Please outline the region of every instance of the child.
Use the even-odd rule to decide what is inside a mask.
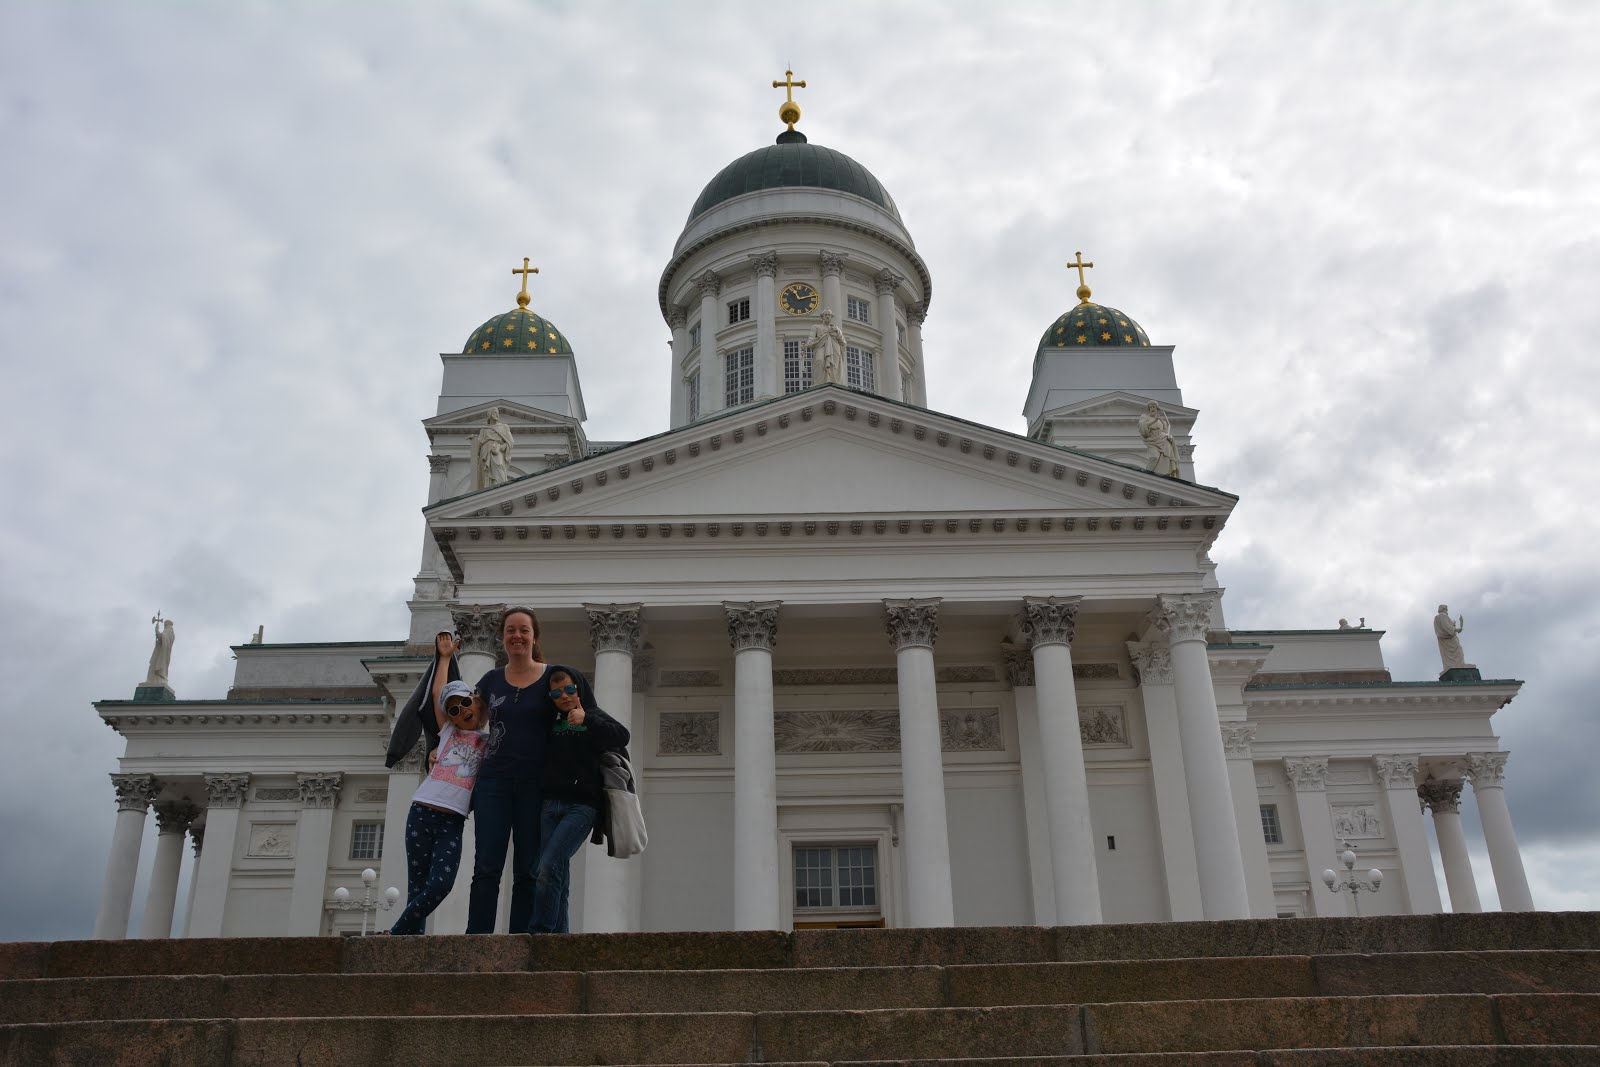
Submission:
[[[598,708],[584,708],[576,680],[570,671],[554,665],[545,677],[555,709],[544,762],[540,849],[536,875],[533,915],[529,933],[567,933],[567,901],[571,859],[589,835],[605,801],[599,763],[602,753],[628,745],[629,730]]]
[[[425,921],[451,890],[459,867],[463,830],[474,786],[489,737],[484,729],[489,714],[485,700],[464,681],[452,680],[443,685],[436,709],[439,727],[439,744],[430,754],[431,772],[415,792],[406,823],[406,849],[410,898],[390,932],[394,934],[423,934]]]

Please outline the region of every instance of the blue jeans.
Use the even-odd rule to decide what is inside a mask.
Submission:
[[[587,839],[598,815],[597,809],[586,804],[561,800],[546,800],[543,804],[541,819],[541,850],[537,868],[534,907],[530,933],[568,933],[568,891],[570,884],[570,860]]]
[[[406,852],[410,898],[391,930],[392,934],[423,934],[426,919],[448,895],[455,882],[460,859],[465,817],[413,802],[406,821]]]
[[[541,793],[539,779],[529,776],[508,778],[479,778],[474,789],[475,852],[466,933],[491,933],[495,931],[501,878],[509,844],[512,850],[513,876],[509,931],[525,933],[532,915],[536,865],[539,854]]]

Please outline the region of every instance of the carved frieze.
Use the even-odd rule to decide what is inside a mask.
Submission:
[[[887,710],[842,711],[808,711],[788,710],[778,712],[775,718],[776,751],[780,753],[833,753],[897,751],[901,742],[898,712]]]
[[[918,647],[932,648],[936,640],[938,631],[938,606],[942,598],[927,598],[923,599],[884,600],[886,632],[896,650]]]
[[[330,809],[335,807],[342,784],[343,774],[336,772],[325,773],[297,773],[296,778],[300,800],[303,807]]]
[[[663,688],[683,688],[720,687],[722,683],[720,673],[714,670],[674,670],[664,669],[659,672],[658,684]]]
[[[697,754],[712,755],[720,753],[720,715],[715,712],[661,712],[658,726],[658,753],[665,755],[686,755]]]
[[[296,787],[257,787],[253,792],[253,799],[258,802],[279,801],[298,801],[300,797],[300,790]]]
[[[596,653],[618,651],[632,655],[639,649],[641,641],[641,604],[635,603],[613,604],[583,604],[588,619],[592,646]]]
[[[162,783],[151,774],[122,774],[114,773],[110,775],[114,790],[119,811],[132,811],[144,813],[162,788]]]
[[[1079,705],[1080,742],[1085,745],[1108,746],[1127,746],[1128,742],[1124,709],[1119,705]]]
[[[896,684],[898,676],[897,669],[893,667],[841,667],[837,668],[789,668],[774,670],[773,683],[779,686],[892,685]]]
[[[776,644],[778,613],[781,601],[759,602],[722,602],[727,615],[730,642],[735,652],[752,649],[770,651]]]
[[[1145,642],[1131,641],[1126,643],[1131,663],[1141,685],[1173,685],[1173,671],[1169,646],[1164,641],[1153,641]]]
[[[1510,753],[1497,751],[1467,753],[1466,777],[1471,780],[1475,791],[1485,788],[1503,787],[1505,766]]]
[[[941,746],[943,751],[1003,751],[1005,746],[1001,730],[999,711],[995,708],[941,710],[940,720],[941,730]]]
[[[247,840],[246,855],[251,857],[274,858],[290,858],[294,856],[295,834],[295,826],[291,823],[256,823],[251,826]]]
[[[1381,755],[1374,757],[1374,763],[1385,785],[1390,788],[1415,788],[1421,758],[1416,755]]]
[[[1120,679],[1121,673],[1116,663],[1092,663],[1074,663],[1073,668],[1073,678],[1080,680],[1115,680]]]
[[[247,772],[237,774],[208,774],[204,775],[209,807],[220,808],[238,808],[242,806],[249,784],[250,776]]]
[[[1063,644],[1070,645],[1075,635],[1075,621],[1082,602],[1082,596],[1025,597],[1023,601],[1022,624],[1023,635],[1030,648],[1051,644]]]
[[[1420,801],[1436,815],[1459,812],[1459,803],[1464,783],[1462,779],[1427,780],[1418,786],[1417,791]]]
[[[1331,811],[1335,836],[1341,839],[1380,838],[1384,835],[1383,824],[1376,807],[1370,804],[1342,804],[1332,806]]]
[[[506,605],[470,605],[450,604],[449,608],[456,631],[460,639],[462,653],[475,653],[497,657],[501,649],[500,638],[501,619]]]
[[[996,671],[992,666],[971,664],[967,665],[954,665],[938,669],[936,673],[937,681],[942,684],[992,683],[998,680]]]
[[[387,787],[360,787],[357,792],[357,801],[363,803],[386,803],[388,796],[388,791]]]
[[[1285,772],[1296,791],[1304,792],[1325,791],[1329,760],[1325,757],[1290,757],[1284,759]]]

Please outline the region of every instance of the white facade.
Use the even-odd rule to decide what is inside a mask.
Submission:
[[[424,424],[431,446],[425,530],[410,634],[364,644],[239,646],[234,690],[219,700],[100,701],[96,711],[128,740],[115,782],[119,808],[96,936],[324,934],[358,927],[359,916],[330,909],[334,886],[358,886],[362,867],[405,892],[402,829],[421,754],[387,772],[382,755],[394,715],[422,673],[435,630],[455,627],[486,666],[494,611],[513,602],[538,610],[549,657],[591,671],[601,704],[631,727],[651,845],[642,858],[615,862],[591,847],[574,866],[575,930],[789,928],[797,924],[983,925],[1342,914],[1349,902],[1318,884],[1345,839],[1386,876],[1369,913],[1479,909],[1454,800],[1466,780],[1477,793],[1503,908],[1532,908],[1502,788],[1505,761],[1490,721],[1520,682],[1392,682],[1374,630],[1229,630],[1208,548],[1223,530],[1237,498],[1195,480],[1194,409],[1183,406],[1168,346],[1043,351],[1025,397],[1026,437],[927,410],[921,330],[933,283],[896,211],[840,189],[776,187],[735,195],[691,219],[661,279],[661,307],[672,336],[669,433],[611,447],[586,440],[578,356],[447,355],[436,414]],[[872,357],[871,389],[795,380],[793,342],[808,339],[822,307],[834,308],[849,345]],[[470,439],[494,406],[513,431],[512,481],[474,491]],[[1171,422],[1182,478],[1147,471],[1137,418],[1152,399]],[[162,823],[141,930],[127,929],[145,814],[152,805]],[[185,830],[199,847],[185,929],[171,929]],[[465,877],[432,923],[442,933],[462,930]],[[783,313],[778,294],[797,281],[820,294],[811,312]],[[1435,820],[1449,899],[1437,891],[1421,801]],[[749,377],[729,392],[730,365]]]

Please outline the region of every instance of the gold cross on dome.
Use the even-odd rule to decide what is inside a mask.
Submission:
[[[780,120],[786,123],[789,130],[793,130],[796,122],[801,118],[801,110],[797,102],[793,100],[792,90],[796,87],[808,87],[805,80],[795,81],[792,76],[793,70],[786,70],[785,80],[781,82],[776,80],[772,81],[772,88],[786,88],[786,102],[780,106],[779,113]]]
[[[530,302],[531,298],[527,288],[528,276],[533,273],[539,273],[539,268],[530,267],[531,257],[524,257],[524,264],[522,268],[513,268],[512,274],[522,276],[522,285],[516,301],[520,307],[527,307]]]
[[[1068,269],[1075,269],[1079,272],[1080,283],[1076,294],[1082,303],[1087,304],[1090,293],[1084,274],[1085,269],[1094,267],[1093,262],[1085,262],[1082,258],[1082,254],[1079,250],[1075,255],[1075,261],[1067,263]]]

